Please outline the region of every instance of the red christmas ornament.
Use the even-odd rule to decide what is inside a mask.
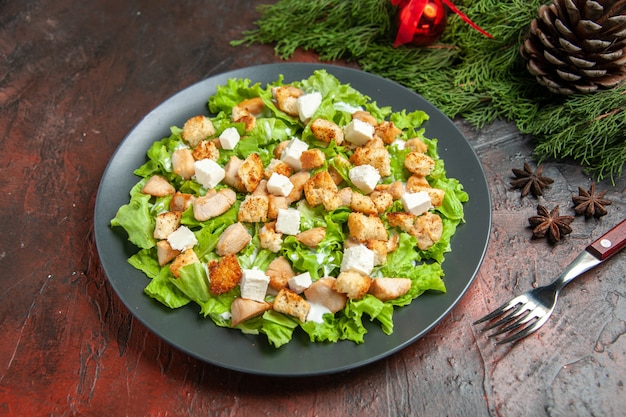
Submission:
[[[425,46],[433,43],[437,41],[445,30],[447,19],[446,11],[441,0],[402,0],[399,4],[399,9],[397,17],[398,21],[398,34],[394,46],[398,46],[399,44],[410,43],[417,46]]]
[[[393,5],[399,6],[398,15],[398,32],[393,46],[396,47],[403,44],[410,43],[417,46],[425,46],[437,41],[445,29],[447,20],[447,16],[444,4],[460,17],[463,20],[473,28],[489,38],[493,38],[492,36],[477,25],[464,14],[449,0],[390,0]]]

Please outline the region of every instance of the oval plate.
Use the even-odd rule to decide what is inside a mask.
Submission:
[[[114,153],[103,175],[95,204],[95,238],[101,263],[114,290],[131,313],[156,335],[183,352],[211,364],[247,373],[277,376],[305,376],[327,374],[353,369],[384,358],[422,337],[449,313],[472,283],[485,254],[491,227],[491,206],[488,187],[482,167],[470,144],[449,118],[420,96],[394,82],[362,71],[331,65],[303,63],[278,63],[244,68],[208,78],[177,93],[150,112],[125,138]],[[264,84],[275,81],[282,73],[285,83],[309,78],[316,69],[323,69],[367,95],[380,106],[391,106],[394,111],[424,110],[431,117],[424,125],[426,137],[439,140],[438,151],[445,164],[448,177],[457,178],[469,194],[471,200],[465,204],[465,223],[460,225],[451,242],[452,250],[443,264],[447,294],[425,293],[408,306],[396,309],[394,316],[394,332],[390,335],[384,334],[376,324],[369,325],[364,344],[359,345],[346,341],[331,344],[311,343],[303,332],[295,332],[293,341],[278,349],[270,346],[264,336],[246,335],[236,330],[217,327],[211,320],[200,315],[198,305],[192,304],[172,311],[143,293],[149,279],[126,261],[137,251],[121,228],[110,228],[110,222],[120,206],[128,203],[129,191],[139,179],[132,172],[146,161],[146,153],[152,142],[170,136],[170,126],[181,126],[190,117],[200,114],[208,115],[207,100],[230,78],[245,78]]]

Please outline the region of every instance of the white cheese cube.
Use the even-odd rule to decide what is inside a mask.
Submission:
[[[368,123],[362,121],[358,119],[353,119],[344,129],[344,139],[353,144],[358,146],[362,146],[373,138],[374,131],[374,127]]]
[[[197,244],[198,242],[194,234],[190,229],[185,226],[181,226],[176,230],[168,235],[167,240],[171,247],[175,250],[184,251],[191,248]]]
[[[367,164],[354,167],[349,171],[349,177],[353,184],[360,189],[363,193],[368,194],[372,192],[375,188],[381,178],[380,174],[376,168]]]
[[[306,318],[306,321],[310,321],[318,323],[324,323],[323,318],[324,314],[332,313],[332,311],[325,306],[321,304],[317,303],[309,302],[310,306],[309,312]]]
[[[219,137],[220,144],[223,149],[230,150],[234,149],[240,139],[240,135],[235,127],[229,127],[222,132]]]
[[[281,155],[281,160],[289,165],[294,169],[300,171],[302,167],[300,159],[302,152],[308,150],[308,144],[305,142],[295,137],[290,140]]]
[[[300,231],[300,212],[296,209],[279,209],[277,218],[276,223],[276,231],[284,234],[291,235],[297,235]]]
[[[415,193],[411,193],[405,192],[402,196],[401,200],[405,211],[418,216],[424,213],[433,207],[430,198],[429,194],[425,191],[419,191]]]
[[[375,260],[375,255],[373,251],[369,249],[364,245],[360,244],[355,246],[349,247],[344,250],[342,262],[340,267],[340,271],[355,271],[369,276],[373,269]]]
[[[305,122],[312,117],[319,107],[322,101],[322,95],[318,92],[314,92],[309,94],[305,94],[298,97],[296,103],[299,115],[300,121]]]
[[[301,293],[306,289],[312,284],[312,280],[311,276],[309,272],[304,273],[300,274],[288,279],[288,285],[291,290],[299,294]]]
[[[268,192],[274,195],[278,196],[282,196],[286,197],[290,194],[294,186],[287,176],[274,172],[272,174],[267,182],[267,188]]]
[[[213,189],[225,176],[225,170],[216,162],[210,159],[202,159],[194,163],[195,174],[195,178],[197,182],[207,189]]]
[[[270,279],[263,271],[255,269],[243,269],[240,283],[241,297],[261,302],[264,301]]]

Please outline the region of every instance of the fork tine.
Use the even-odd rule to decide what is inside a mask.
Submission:
[[[520,303],[513,307],[509,310],[502,314],[507,314],[498,320],[492,323],[483,328],[483,331],[491,330],[492,329],[506,324],[513,320],[525,311],[523,310],[524,304]]]
[[[495,332],[489,336],[492,337],[502,334],[510,332],[526,324],[532,320],[535,316],[531,314],[533,312],[529,310],[524,310],[518,314],[515,321],[507,326],[502,328]]]
[[[520,297],[516,297],[508,302],[503,304],[499,307],[490,313],[472,323],[474,325],[479,324],[493,319],[499,316],[509,310],[513,307],[521,303]]]
[[[497,345],[503,344],[516,341],[525,337],[533,333],[541,327],[548,319],[550,315],[546,315],[533,323],[532,325],[526,327],[518,332],[496,342]]]

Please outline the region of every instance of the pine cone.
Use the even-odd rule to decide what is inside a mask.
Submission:
[[[538,17],[531,22],[528,37],[521,47],[521,55],[527,59],[527,68],[540,84],[546,86],[551,92],[566,95],[580,92],[585,93],[612,88],[620,84],[626,77],[626,0],[556,0],[550,5],[543,5],[539,8]]]

